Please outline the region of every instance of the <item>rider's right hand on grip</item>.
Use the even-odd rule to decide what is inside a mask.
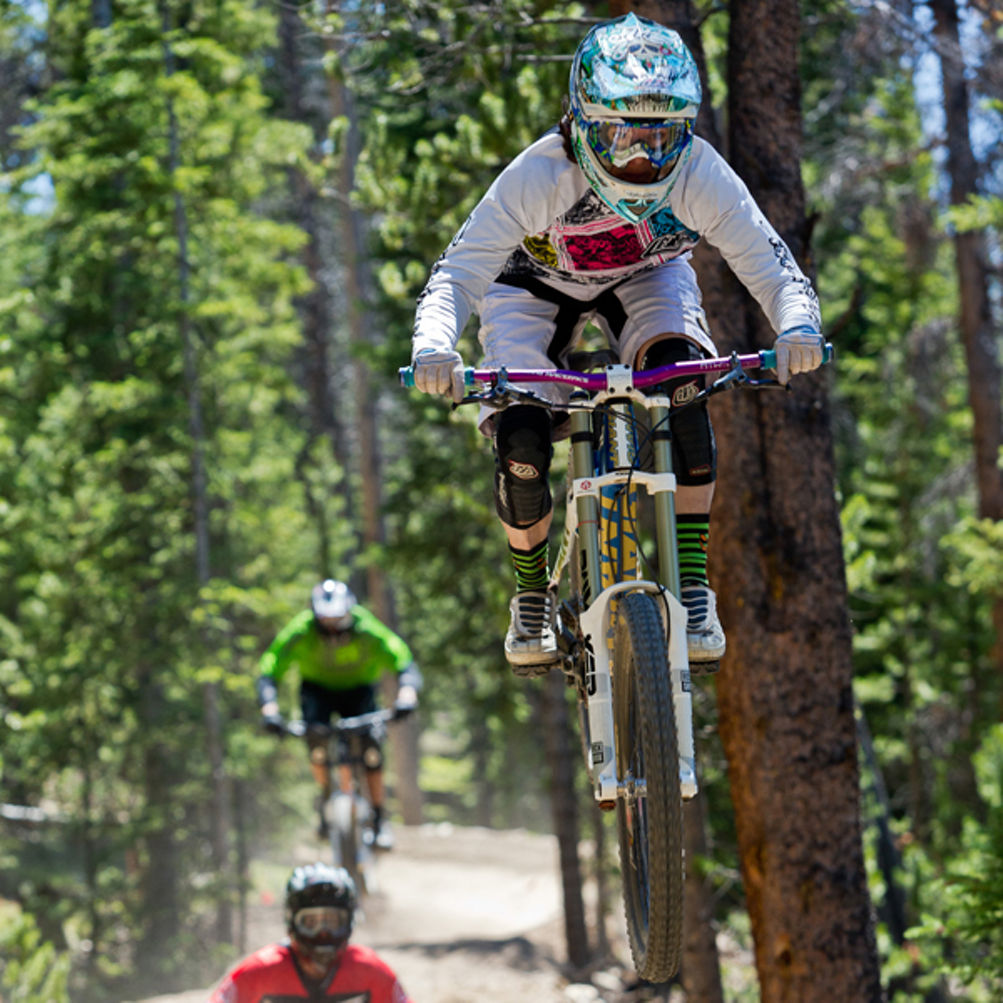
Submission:
[[[463,398],[465,392],[463,359],[458,353],[452,350],[429,348],[425,348],[416,352],[412,361],[412,373],[413,385],[422,392],[447,396],[458,402]]]

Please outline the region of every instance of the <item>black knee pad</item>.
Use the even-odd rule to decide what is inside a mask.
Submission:
[[[672,403],[673,461],[676,477],[681,485],[697,486],[712,483],[716,478],[716,444],[706,402],[691,406],[679,411],[674,410],[691,400],[705,385],[704,375],[668,379],[661,387]],[[650,368],[703,357],[696,345],[683,338],[671,338],[657,342],[647,350],[641,368]]]
[[[380,743],[371,736],[366,736],[363,744],[362,757],[363,765],[366,771],[371,773],[379,771],[383,768],[384,762],[382,747]]]
[[[322,766],[331,766],[329,751],[330,745],[330,731],[308,727],[306,736],[310,759],[311,763]]]
[[[496,418],[494,443],[496,463],[494,490],[496,510],[503,523],[516,528],[528,527],[541,520],[552,508],[548,477],[552,453],[551,417],[544,408],[530,405],[515,405],[504,409]]]

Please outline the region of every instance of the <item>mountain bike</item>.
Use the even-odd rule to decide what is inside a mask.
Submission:
[[[689,407],[731,388],[780,388],[775,379],[752,379],[746,371],[776,368],[774,350],[687,361],[642,371],[610,362],[601,371],[567,370],[466,369],[464,376],[469,393],[459,402],[499,407],[525,402],[570,415],[570,449],[564,533],[549,585],[557,597],[567,569],[568,595],[558,603],[554,627],[562,657],[559,663],[578,699],[586,765],[598,807],[616,813],[626,927],[637,975],[649,982],[666,982],[679,970],[682,948],[684,868],[682,804],[697,795],[690,673],[677,548],[669,400],[657,386],[674,377],[724,373],[685,404]],[[553,403],[525,386],[551,383],[574,387],[568,403]],[[403,385],[413,385],[413,370],[401,369]]]
[[[333,725],[308,724],[300,719],[284,724],[284,732],[299,737],[315,736],[326,738],[328,745],[327,760],[331,776],[331,794],[322,810],[327,824],[335,866],[345,867],[353,878],[360,895],[375,890],[375,855],[382,847],[377,845],[372,827],[374,811],[366,794],[365,771],[372,763],[366,760],[374,748],[370,739],[381,741],[385,737],[387,724],[400,716],[396,708],[385,708],[356,716],[338,719]]]

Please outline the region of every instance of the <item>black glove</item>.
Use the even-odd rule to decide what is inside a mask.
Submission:
[[[283,735],[285,730],[283,718],[279,715],[263,715],[262,720],[262,724],[266,732],[276,735]]]

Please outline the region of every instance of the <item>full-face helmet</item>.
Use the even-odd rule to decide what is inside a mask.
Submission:
[[[632,13],[592,27],[578,47],[571,70],[569,89],[572,145],[576,159],[594,191],[609,207],[629,222],[638,223],[649,217],[666,203],[668,196],[692,150],[693,127],[701,99],[698,66],[677,32]]]
[[[347,870],[319,862],[297,867],[292,873],[287,883],[285,895],[285,916],[287,932],[294,945],[316,963],[326,966],[332,963],[347,943],[352,932],[357,898],[356,887]]]
[[[322,629],[329,632],[341,632],[349,630],[353,624],[352,610],[357,603],[356,597],[349,587],[343,582],[327,579],[313,588],[311,596],[311,607],[317,622]]]

